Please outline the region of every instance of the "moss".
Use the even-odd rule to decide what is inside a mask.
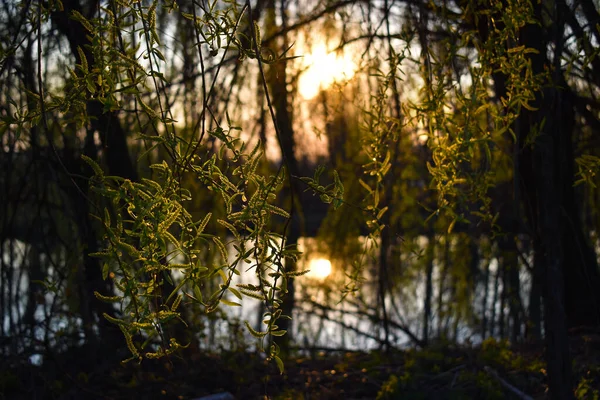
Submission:
[[[391,375],[387,381],[383,384],[377,395],[376,400],[384,400],[393,399],[398,393],[399,382],[396,375]]]
[[[598,400],[600,396],[600,392],[592,387],[593,383],[591,379],[582,378],[579,382],[576,388],[575,393],[575,397],[579,400]]]

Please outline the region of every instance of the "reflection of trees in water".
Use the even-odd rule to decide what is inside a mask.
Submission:
[[[516,316],[508,301],[501,301],[502,293],[507,293],[502,277],[501,260],[486,243],[487,239],[481,239],[477,257],[465,255],[464,251],[471,252],[473,248],[462,234],[454,234],[447,237],[439,236],[429,242],[425,236],[418,237],[411,246],[403,245],[403,251],[394,248],[394,253],[402,258],[391,260],[402,264],[401,269],[394,274],[386,300],[390,313],[390,341],[394,347],[419,346],[426,344],[422,331],[427,327],[427,337],[432,341],[441,340],[462,343],[480,343],[488,337],[507,338],[516,330],[521,335],[525,335],[525,328],[522,324],[522,313],[527,304],[521,305]],[[299,289],[297,316],[300,337],[313,348],[334,349],[347,347],[351,349],[378,348],[385,344],[380,315],[377,306],[378,277],[376,269],[370,268],[370,273],[356,296],[348,296],[341,304],[339,288],[344,280],[340,271],[342,263],[334,262],[334,274],[325,280],[301,279]],[[531,277],[525,264],[520,263],[521,292],[518,299],[528,299]],[[461,281],[461,276],[450,276],[452,268],[459,271],[463,268],[471,268],[472,281]],[[431,290],[427,290],[427,270],[423,265],[431,265]],[[429,312],[425,307],[429,302]],[[313,248],[323,249],[317,245]]]
[[[297,279],[298,290],[285,310],[298,316],[294,333],[319,346],[339,337],[339,346],[350,346],[349,334],[372,346],[400,345],[407,338],[413,343],[494,336],[541,341],[544,318],[550,351],[567,367],[566,326],[599,325],[597,260],[587,232],[598,232],[598,189],[592,185],[573,187],[574,177],[594,184],[597,119],[598,60],[595,55],[597,8],[591,1],[579,4],[506,2],[482,11],[462,1],[449,8],[445,3],[278,1],[253,2],[253,17],[263,29],[263,45],[280,55],[298,36],[321,32],[342,47],[360,43],[361,66],[352,79],[305,102],[297,95],[300,76],[292,59],[263,66],[279,133],[279,149],[291,174],[280,205],[289,210],[295,195],[296,213],[287,233],[290,244],[318,233],[318,245],[329,252],[336,274],[317,285]],[[167,83],[137,97],[126,88],[142,69],[121,55],[143,39],[118,28],[121,36],[104,35],[116,52],[109,57],[93,45],[88,27],[56,9],[35,27],[37,12],[29,2],[20,7],[9,2],[2,12],[0,41],[11,45],[0,66],[2,127],[0,230],[2,351],[9,354],[44,352],[55,346],[57,326],[64,325],[61,345],[102,344],[103,351],[120,347],[120,331],[103,320],[102,314],[118,315],[122,311],[99,301],[92,293],[115,293],[109,282],[102,279],[100,263],[89,256],[105,240],[89,214],[94,212],[88,187],[91,173],[80,161],[81,153],[101,162],[107,173],[136,181],[149,175],[148,163],[169,158],[169,146],[143,153],[151,143],[129,146],[137,133],[156,134],[166,129],[147,116],[167,104],[184,114],[175,132],[187,141],[205,133],[224,121],[224,109],[251,134],[272,143],[273,122],[269,120],[255,60],[238,63],[238,55],[199,45],[193,18],[156,8],[157,35],[168,44]],[[327,140],[319,160],[337,169],[346,186],[345,203],[337,213],[327,211],[297,178],[304,177],[301,126],[314,125]],[[178,176],[195,191],[192,213],[200,214],[209,209],[222,216],[222,205],[191,176]],[[116,97],[102,100],[104,61],[116,65],[114,55],[130,65],[114,75]],[[107,11],[86,0],[65,0],[65,9],[91,17]],[[49,103],[59,95],[71,96],[69,107],[38,110],[40,90]],[[205,319],[188,310],[183,313],[189,326],[205,329]],[[219,141],[210,138],[198,156],[210,158]],[[364,255],[359,236],[373,233],[370,251]],[[338,304],[338,288],[357,289]],[[251,29],[242,21],[240,40],[247,42]],[[210,320],[209,325],[227,324],[224,313]],[[220,166],[228,173],[237,167],[225,158]],[[208,16],[204,9],[185,6],[186,12]],[[202,255],[208,264],[216,259],[214,248]],[[16,112],[26,110],[23,121],[12,120]],[[43,295],[47,288],[55,289],[58,296]],[[257,167],[272,172],[274,166],[264,163]],[[217,339],[209,332],[208,348]],[[358,278],[366,279],[361,285],[351,286]],[[308,2],[310,12],[298,12]],[[254,104],[254,92],[262,98]]]
[[[57,344],[56,331],[61,327],[66,338],[77,334],[79,323],[75,313],[77,305],[64,298],[65,293],[78,299],[78,284],[65,280],[64,264],[75,267],[80,263],[83,246],[77,224],[77,204],[70,196],[72,183],[59,168],[47,149],[23,149],[17,152],[4,151],[1,156],[0,190],[3,194],[0,239],[2,246],[0,250],[2,288],[0,307],[3,317],[1,334],[7,340],[3,345],[11,346],[11,351],[23,351],[33,354],[41,352],[47,342]],[[60,293],[61,297],[46,294],[45,282],[56,287],[52,288]],[[43,323],[47,329],[39,327]]]

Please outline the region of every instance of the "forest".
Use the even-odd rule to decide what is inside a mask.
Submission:
[[[600,149],[600,115],[600,1],[587,0],[0,0],[0,397],[5,399],[600,399]]]

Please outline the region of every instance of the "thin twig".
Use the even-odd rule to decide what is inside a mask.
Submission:
[[[533,400],[533,398],[518,389],[499,376],[495,370],[488,366],[484,366],[484,370],[494,378],[504,387],[510,391],[521,399],[526,400]]]

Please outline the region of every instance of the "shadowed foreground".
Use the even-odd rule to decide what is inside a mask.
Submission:
[[[542,358],[542,350],[529,347],[511,349],[505,344],[490,340],[475,348],[461,348],[437,344],[425,350],[412,350],[385,354],[378,352],[364,353],[360,352],[332,353],[314,350],[309,357],[297,356],[287,361],[284,374],[280,375],[275,365],[254,354],[238,352],[223,352],[219,355],[200,354],[190,351],[168,360],[154,361],[145,360],[142,364],[129,363],[124,366],[110,361],[92,363],[84,354],[71,353],[57,356],[40,367],[28,365],[3,365],[0,383],[0,392],[3,398],[24,399],[35,398],[88,399],[195,399],[217,393],[231,393],[237,399],[483,399],[546,399],[547,389],[546,365]],[[597,398],[600,387],[600,336],[596,333],[576,334],[571,340],[571,349],[574,355],[575,393],[577,398]]]

